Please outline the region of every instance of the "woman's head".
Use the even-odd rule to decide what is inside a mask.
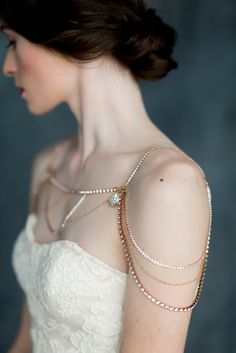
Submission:
[[[54,108],[59,104],[67,101],[71,91],[75,91],[76,84],[78,80],[78,71],[77,66],[59,54],[50,52],[40,45],[33,43],[10,28],[7,27],[3,30],[9,41],[8,49],[3,67],[3,72],[6,76],[10,76],[14,77],[15,85],[19,88],[23,98],[27,100],[29,110],[34,114],[39,115],[43,114]]]
[[[39,45],[50,51],[54,51],[69,59],[74,59],[79,62],[91,61],[103,56],[112,56],[121,64],[128,68],[136,79],[154,80],[162,78],[172,69],[177,67],[177,63],[171,57],[176,38],[176,33],[173,28],[162,22],[161,18],[155,14],[155,10],[146,7],[144,0],[118,0],[114,1],[100,0],[72,0],[58,1],[52,0],[48,1],[42,0],[1,0],[0,9],[0,22],[31,42]]]

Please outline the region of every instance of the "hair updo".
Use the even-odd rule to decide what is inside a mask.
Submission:
[[[171,57],[177,35],[175,30],[170,26],[164,23],[153,8],[147,8],[144,0],[116,0],[112,1],[102,0],[66,0],[62,1],[50,0],[0,0],[0,21],[30,41],[60,53],[65,56],[73,58],[79,61],[90,61],[104,55],[111,55],[124,65],[130,69],[136,79],[153,80],[162,78],[172,69],[177,68],[177,63]]]

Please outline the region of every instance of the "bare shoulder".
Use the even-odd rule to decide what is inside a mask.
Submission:
[[[172,149],[170,150],[163,150],[152,157],[148,157],[149,160],[146,165],[141,167],[141,172],[137,179],[132,182],[131,189],[133,191],[134,197],[149,198],[151,197],[154,202],[155,196],[162,197],[168,196],[168,194],[178,197],[178,192],[184,197],[185,192],[206,194],[206,177],[204,172],[200,165],[191,157],[179,149],[179,151]]]
[[[56,152],[57,150],[66,148],[66,147],[73,137],[68,137],[58,141],[47,146],[43,149],[35,156],[32,164],[31,175],[31,191],[36,187],[46,168],[52,160],[53,156],[57,154]]]
[[[38,153],[35,157],[33,162],[35,166],[44,168],[45,163],[46,165],[53,155],[54,151],[55,151],[58,149],[63,149],[63,147],[66,147],[73,137],[68,137],[62,139],[47,146],[39,152]]]
[[[175,179],[182,175],[187,175],[203,180],[205,177],[205,173],[201,167],[193,158],[176,146],[171,146],[174,148],[168,149],[170,148],[165,148],[155,152],[153,152],[153,157],[148,157],[151,161],[147,164],[146,173],[147,177],[145,181],[150,180],[155,182],[156,176],[161,175],[168,176],[168,179],[171,178]]]
[[[154,202],[156,196],[164,202],[175,202],[179,206],[184,204],[188,204],[190,197],[196,201],[204,203],[207,199],[206,186],[206,177],[204,172],[198,163],[186,154],[180,156],[178,152],[173,152],[171,155],[165,154],[161,160],[156,160],[149,172],[143,180],[141,191],[145,189],[145,194],[150,202],[151,207],[152,203],[150,199],[151,195]],[[146,206],[149,207],[149,201]]]
[[[180,248],[179,257],[183,261],[185,255],[186,261],[199,254],[205,243],[209,221],[209,201],[206,186],[206,181],[205,174],[200,166],[192,158],[185,154],[180,154],[175,151],[167,151],[161,154],[160,158],[155,157],[148,166],[147,173],[137,180],[138,185],[134,183],[131,189],[129,198],[130,216],[134,225],[137,230],[137,235],[148,248],[153,249],[153,246],[160,250],[163,257],[163,248],[159,247],[160,241],[163,246],[166,244],[166,248],[164,253],[169,260],[173,259],[173,252],[169,254],[168,245],[171,240],[172,245]],[[187,248],[193,240],[195,245],[193,252],[180,251]],[[174,256],[178,256],[178,252],[176,252]]]

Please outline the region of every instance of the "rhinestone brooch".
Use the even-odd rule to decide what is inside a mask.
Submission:
[[[118,205],[120,200],[120,195],[119,193],[115,193],[109,198],[109,202],[112,207],[114,207]]]

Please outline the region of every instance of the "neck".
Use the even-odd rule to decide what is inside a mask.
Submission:
[[[102,60],[98,60],[97,62],[93,62],[84,69],[80,70],[77,81],[77,85],[68,101],[69,106],[76,118],[79,126],[78,135],[78,149],[79,163],[82,164],[91,156],[96,154],[112,154],[138,150],[147,144],[151,137],[157,139],[157,129],[148,116],[143,101],[139,86],[128,70],[121,68],[116,64]]]

